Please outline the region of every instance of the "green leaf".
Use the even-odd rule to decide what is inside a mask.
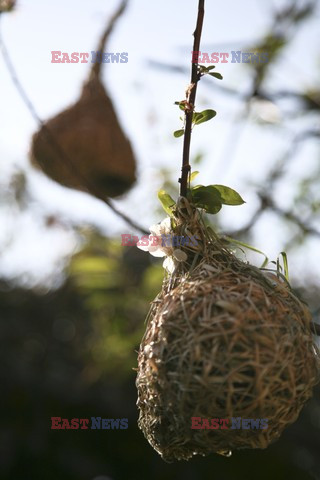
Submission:
[[[219,191],[212,186],[205,186],[199,185],[191,189],[192,200],[196,207],[205,209],[208,213],[215,214],[221,210],[222,206],[222,200]]]
[[[198,176],[199,172],[200,171],[195,171],[191,173],[190,173],[189,177],[189,181],[190,183]]]
[[[179,106],[180,109],[184,111],[185,109],[185,103],[180,101],[181,102],[177,101],[175,102],[174,103],[174,104]]]
[[[281,257],[282,256],[284,272],[284,275],[287,281],[289,281],[288,261],[287,257],[286,252],[280,252]]]
[[[201,152],[200,152],[195,155],[195,156],[192,160],[191,164],[196,165],[200,164],[204,156],[205,155]],[[320,208],[320,203],[319,205],[319,210]]]
[[[202,65],[198,65],[199,67],[200,73],[205,74],[209,73],[209,71],[215,68],[215,65],[207,66]]]
[[[184,129],[182,129],[174,131],[173,136],[174,134],[175,139],[176,138],[180,137],[184,135]]]
[[[212,185],[215,189],[219,191],[220,195],[221,195],[222,203],[226,205],[241,205],[245,203],[245,202],[239,194],[234,190],[229,187],[222,185]]]
[[[172,198],[168,193],[161,189],[161,190],[158,191],[158,197],[162,205],[162,206],[166,212],[167,213],[171,216],[173,213],[173,207],[175,206],[175,202]]]
[[[260,254],[264,256],[264,260],[261,266],[260,267],[262,270],[269,262],[269,260],[265,253],[255,247],[252,246],[248,244],[232,238],[233,237],[224,236],[223,238],[230,242],[230,243],[244,247],[250,250]]]
[[[223,79],[223,77],[220,73],[216,72],[212,72],[214,73],[209,73],[209,75],[218,79],[221,80]]]
[[[193,115],[193,123],[196,125],[209,121],[211,119],[216,116],[216,111],[209,109],[208,109],[201,112],[195,112]]]
[[[203,116],[202,115],[200,112],[195,112],[193,113],[192,122],[194,123],[199,119]]]

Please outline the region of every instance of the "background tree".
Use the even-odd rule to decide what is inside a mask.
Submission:
[[[3,479],[35,478],[62,479],[208,478],[245,479],[259,478],[319,479],[320,464],[318,456],[320,406],[318,389],[296,423],[287,430],[278,442],[265,451],[245,451],[227,459],[214,456],[171,465],[165,464],[150,447],[137,427],[135,379],[136,353],[144,328],[143,321],[150,301],[159,289],[163,274],[161,264],[134,248],[120,246],[119,233],[139,231],[128,226],[104,205],[84,194],[77,194],[52,184],[29,167],[25,145],[17,146],[21,131],[27,137],[40,126],[33,124],[24,131],[20,116],[29,115],[13,87],[14,79],[5,67],[4,56],[0,66],[2,104],[7,106],[7,95],[16,102],[1,112],[2,129],[0,239],[0,313],[2,382],[3,394],[0,468]],[[205,129],[192,152],[194,166],[215,183],[227,183],[239,190],[247,202],[244,213],[234,218],[234,211],[217,218],[215,228],[266,250],[269,257],[285,248],[289,256],[291,281],[311,307],[315,321],[319,320],[319,271],[317,267],[320,224],[319,169],[319,104],[318,68],[310,59],[319,58],[314,32],[319,28],[319,4],[315,1],[259,3],[260,13],[248,0],[243,5],[241,20],[247,27],[258,19],[264,29],[243,41],[220,42],[213,28],[203,45],[203,51],[269,51],[270,61],[265,65],[223,65],[224,83],[203,81],[199,106],[218,103],[214,131]],[[119,117],[130,136],[140,164],[137,187],[113,205],[145,229],[158,214],[155,191],[162,186],[172,194],[177,193],[177,168],[180,163],[181,142],[170,136],[176,125],[176,107],[170,105],[178,97],[190,66],[189,47],[177,48],[189,40],[178,32],[185,16],[187,36],[194,21],[195,2],[187,1],[185,10],[169,1],[160,7],[164,18],[166,8],[179,9],[180,15],[175,17],[177,32],[163,33],[176,49],[169,55],[154,53],[150,62],[147,50],[142,52],[143,68],[127,75],[128,93],[123,88],[123,71],[110,70],[105,74],[118,80],[122,91],[113,90]],[[50,10],[49,5],[19,6],[9,14],[1,13],[2,33],[2,52],[8,53],[20,81],[29,96],[33,79],[44,74],[46,64],[38,61],[36,70],[29,55],[30,67],[20,70],[15,40],[22,38],[14,22],[25,22],[28,14]],[[122,431],[50,431],[50,416],[129,418],[129,429]],[[148,6],[142,11],[139,2],[132,2],[114,36],[129,50],[129,68],[133,69],[135,53],[126,30],[139,32],[145,27],[143,46],[148,41],[152,16]],[[215,25],[219,13],[228,31],[235,14],[208,5],[205,25]],[[107,13],[96,3],[94,7],[82,5],[84,18],[95,9],[99,14],[91,23],[92,37],[96,36]],[[50,116],[66,103],[61,89],[54,105],[40,109],[39,116]],[[31,99],[35,108],[52,95],[53,84],[48,84]],[[68,37],[75,33],[77,25],[71,25],[71,12],[61,3],[61,11],[68,20]],[[137,97],[140,108],[131,109],[133,92]],[[49,21],[43,19],[41,25],[49,30]],[[90,52],[91,43],[86,39],[84,48]],[[306,70],[307,81],[298,81]],[[23,161],[16,161],[24,147]],[[0,12],[8,7],[0,2]]]

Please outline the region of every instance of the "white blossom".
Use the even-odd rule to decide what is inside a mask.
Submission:
[[[171,221],[170,217],[166,217],[165,219],[158,224],[152,225],[149,229],[151,233],[148,240],[148,245],[141,245],[137,244],[138,248],[144,251],[148,252],[152,255],[156,257],[166,257],[163,262],[163,266],[169,273],[173,273],[175,269],[179,262],[183,262],[187,260],[187,254],[180,249],[175,247],[167,242],[163,242],[163,235],[167,236],[173,233],[171,226]],[[154,237],[157,237],[157,241],[154,240]]]

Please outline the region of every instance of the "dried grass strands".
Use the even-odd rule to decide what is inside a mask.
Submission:
[[[295,421],[303,405],[312,394],[312,389],[319,377],[319,353],[313,341],[310,314],[306,306],[293,293],[289,285],[280,278],[243,262],[230,253],[216,235],[207,231],[197,211],[184,199],[180,199],[175,220],[176,224],[175,233],[187,230],[200,237],[199,248],[185,248],[189,261],[164,281],[162,290],[151,307],[146,330],[138,355],[138,371],[136,383],[138,391],[139,426],[150,443],[166,460],[188,459],[195,454],[203,455],[240,448],[264,448],[279,437],[285,427]],[[268,419],[268,430],[245,429],[191,430],[191,417]]]

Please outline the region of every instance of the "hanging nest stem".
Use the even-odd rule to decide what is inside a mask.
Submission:
[[[198,210],[180,196],[173,222],[174,234],[198,236],[198,246],[181,247],[188,256],[188,261],[180,264],[172,276],[166,276],[161,291],[152,304],[147,320],[146,332],[142,340],[138,356],[138,371],[136,383],[138,391],[139,426],[152,446],[167,461],[187,459],[196,454],[206,455],[213,452],[219,453],[240,448],[264,448],[279,437],[284,428],[296,420],[304,404],[312,394],[312,389],[319,377],[319,352],[312,338],[311,316],[305,304],[299,300],[281,275],[263,271],[236,258],[214,232],[207,229]],[[191,429],[191,417],[210,419],[229,419],[228,428]],[[230,429],[232,418],[267,420],[268,429]]]
[[[89,78],[83,86],[81,94],[78,101],[41,125],[41,129],[33,135],[31,146],[30,157],[34,166],[41,168],[45,174],[55,181],[67,187],[86,191],[103,200],[118,214],[119,213],[105,197],[116,197],[128,191],[136,181],[136,160],[131,144],[122,128],[110,97],[101,79],[103,62],[96,59],[90,70]],[[114,29],[116,23],[127,7],[128,0],[122,0],[118,8],[111,18],[99,41],[97,53],[101,53]],[[127,221],[126,217],[121,215]]]

